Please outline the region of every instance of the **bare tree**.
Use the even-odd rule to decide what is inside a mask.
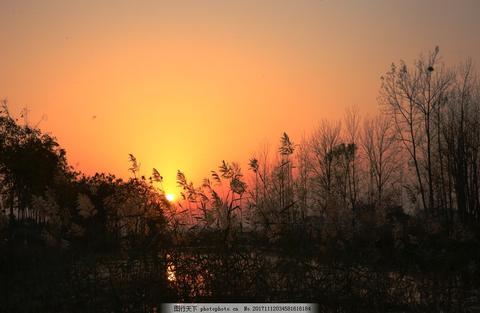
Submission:
[[[480,87],[472,66],[471,62],[467,62],[457,73],[455,83],[449,95],[449,105],[446,112],[445,125],[443,132],[446,144],[445,157],[447,158],[448,168],[455,192],[456,205],[462,220],[467,221],[472,217],[479,219],[479,170],[478,165],[480,161],[480,157],[479,153],[480,145],[479,139],[480,133],[479,127],[480,113]]]
[[[278,204],[278,200],[275,195],[279,194],[278,186],[273,181],[273,173],[270,162],[269,149],[268,145],[265,145],[261,151],[254,157],[249,160],[249,170],[253,171],[255,176],[254,187],[248,189],[250,193],[254,192],[249,203],[251,221],[254,227],[259,226],[263,227],[264,230],[268,232],[272,223],[277,219]]]
[[[309,212],[309,206],[308,202],[309,194],[310,174],[311,168],[310,152],[309,149],[308,140],[304,135],[301,140],[296,153],[297,168],[296,187],[296,194],[299,201],[300,212],[303,223],[305,219]]]
[[[366,118],[364,122],[362,146],[368,162],[368,171],[373,179],[374,189],[377,207],[381,207],[382,205],[385,187],[394,180],[395,172],[399,169],[398,161],[400,161],[398,155],[398,150],[396,146],[396,140],[391,116],[379,114],[372,118]]]
[[[392,116],[400,139],[412,159],[417,179],[418,187],[423,207],[427,213],[435,208],[433,166],[433,146],[434,138],[433,123],[435,110],[445,101],[445,97],[452,80],[451,74],[440,65],[438,59],[439,50],[438,46],[427,58],[420,57],[413,67],[409,67],[401,60],[399,68],[393,64],[391,69],[382,79],[380,99]]]
[[[353,153],[347,165],[347,172],[348,190],[350,203],[353,213],[355,210],[357,201],[358,193],[358,184],[357,151],[359,139],[360,125],[360,117],[358,107],[354,106],[347,108],[345,113],[345,117],[346,139],[353,148]]]
[[[316,204],[324,213],[327,208],[333,204],[334,193],[333,191],[334,187],[335,161],[332,152],[341,141],[341,122],[330,122],[323,120],[315,130],[310,140],[311,160],[312,181],[315,189],[315,193],[314,195]]]

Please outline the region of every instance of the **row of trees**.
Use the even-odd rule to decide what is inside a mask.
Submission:
[[[182,300],[231,301],[239,294],[245,294],[245,301],[322,301],[325,307],[358,309],[362,303],[368,312],[373,304],[381,313],[392,307],[460,311],[468,301],[478,302],[478,256],[480,133],[480,86],[471,62],[450,69],[440,62],[436,49],[410,66],[403,62],[393,66],[383,77],[379,98],[380,111],[376,116],[362,118],[357,108],[349,108],[340,121],[321,121],[311,134],[295,142],[284,132],[275,153],[263,150],[250,160],[247,171],[242,171],[239,164],[224,161],[199,185],[190,182],[182,171],[177,172],[177,181],[184,199],[174,204],[167,201],[162,188],[162,175],[154,168],[150,177],[141,176],[139,161],[129,154],[131,178],[124,180],[108,174],[82,175],[68,166],[65,150],[60,148],[55,138],[15,119],[4,100],[0,113],[0,278],[0,308],[9,311],[24,306],[26,311],[41,311],[35,307],[41,302],[45,311],[57,311],[61,303],[67,312],[80,307],[71,300],[79,297],[99,311],[132,311],[132,303],[157,308],[158,303]],[[108,309],[97,309],[98,302]],[[63,296],[51,298],[52,292]]]
[[[362,119],[355,108],[348,109],[342,122],[322,121],[312,134],[295,146],[286,133],[281,138],[278,160],[270,165],[265,155],[251,160],[250,169],[255,173],[255,185],[251,190],[255,214],[261,219],[305,223],[308,216],[318,216],[334,222],[340,217],[355,224],[356,218],[370,210],[381,223],[390,209],[402,207],[405,212],[434,220],[451,229],[455,222],[479,224],[479,156],[480,86],[471,62],[452,69],[440,63],[438,47],[426,57],[422,57],[409,67],[403,61],[398,65],[394,64],[383,78],[379,99],[382,111],[376,116]]]
[[[478,81],[470,61],[456,69],[450,69],[438,63],[438,48],[426,58],[422,58],[410,69],[402,62],[399,67],[393,66],[383,80],[381,100],[387,111],[393,118],[397,134],[413,165],[415,173],[415,187],[426,214],[439,214],[452,221],[456,211],[463,223],[471,220],[478,222],[478,208],[479,191],[478,187],[479,142],[478,129],[480,102]]]
[[[479,199],[478,168],[480,90],[476,74],[470,61],[455,68],[447,68],[439,59],[438,47],[425,57],[421,57],[411,67],[402,61],[383,76],[379,99],[381,111],[375,116],[362,119],[357,109],[351,108],[346,112],[343,121],[322,121],[309,137],[304,138],[296,145],[284,133],[274,162],[266,150],[248,163],[254,178],[248,190],[238,165],[223,162],[218,173],[212,172],[212,182],[223,190],[227,189],[221,179],[230,180],[230,189],[225,199],[221,199],[208,178],[199,189],[186,182],[184,174],[179,172],[179,184],[185,191],[191,217],[192,205],[203,213],[196,220],[206,220],[205,225],[230,228],[233,218],[237,218],[242,229],[245,221],[255,228],[257,224],[267,229],[274,224],[307,224],[316,218],[326,223],[355,225],[357,218],[367,217],[383,224],[387,215],[400,208],[409,213],[435,221],[451,230],[457,221],[464,225],[478,222]]]
[[[137,178],[138,165],[133,155],[131,158],[133,177],[127,180],[119,179],[112,175],[98,173],[90,177],[82,175],[68,166],[65,150],[61,149],[54,137],[26,124],[22,125],[9,112],[7,102],[3,100],[0,115],[0,196],[2,228],[10,230],[10,234],[5,234],[9,240],[21,240],[26,242],[40,238],[55,245],[76,243],[101,249],[117,246],[122,239],[129,239],[157,237],[159,232],[165,232],[168,216],[172,216],[171,212],[172,208],[160,188],[162,178],[156,169],[148,180],[143,177]],[[13,231],[17,225],[38,225],[35,234]]]
[[[284,132],[277,153],[273,159],[266,150],[249,161],[249,179],[244,177],[238,164],[224,162],[198,189],[179,171],[177,178],[185,199],[176,210],[166,201],[161,186],[162,178],[156,169],[149,179],[139,175],[139,166],[134,156],[130,155],[132,178],[126,181],[102,173],[88,178],[73,171],[67,164],[65,153],[53,137],[27,125],[20,126],[10,114],[6,102],[2,103],[0,122],[0,168],[2,207],[9,219],[29,219],[38,223],[55,224],[62,235],[73,224],[79,233],[91,228],[103,234],[113,229],[112,234],[145,233],[150,220],[161,216],[176,229],[182,225],[230,230],[237,225],[242,229],[268,229],[282,225],[303,225],[323,223],[355,227],[359,219],[366,218],[382,223],[392,210],[402,208],[406,212],[434,220],[450,229],[457,221],[463,224],[478,223],[480,216],[480,184],[479,180],[480,146],[480,87],[471,62],[451,69],[440,62],[438,47],[425,57],[421,57],[410,67],[403,61],[395,65],[383,76],[379,99],[381,111],[375,116],[362,119],[356,107],[348,109],[342,121],[322,121],[310,136],[302,138],[297,145]]]
[[[223,230],[227,240],[237,230],[250,232],[260,231],[273,237],[287,230],[314,231],[353,234],[356,228],[368,225],[382,225],[393,219],[402,219],[405,214],[427,221],[426,228],[442,228],[451,234],[459,228],[477,226],[479,221],[479,157],[480,86],[471,62],[452,68],[446,67],[440,60],[438,47],[425,57],[420,57],[411,67],[402,61],[398,65],[394,64],[383,77],[379,98],[380,111],[376,116],[361,118],[358,108],[352,107],[346,111],[343,120],[335,121],[323,120],[311,134],[294,143],[285,132],[281,137],[277,153],[270,155],[267,148],[251,159],[248,165],[249,172],[245,177],[238,164],[225,162],[197,187],[186,179],[185,174],[179,171],[177,177],[185,201],[180,203],[177,212],[177,225],[187,225],[192,229]]]

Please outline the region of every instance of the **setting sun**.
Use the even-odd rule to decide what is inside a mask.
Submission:
[[[175,196],[174,195],[169,193],[170,194],[166,194],[166,199],[170,202],[172,202],[175,198]]]

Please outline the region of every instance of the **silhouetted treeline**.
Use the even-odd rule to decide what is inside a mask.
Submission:
[[[480,172],[480,85],[471,62],[455,67],[443,65],[437,48],[409,65],[403,62],[393,65],[383,77],[378,100],[380,109],[378,115],[362,117],[357,107],[348,108],[342,121],[323,120],[310,135],[295,141],[284,132],[277,149],[261,151],[251,158],[247,170],[242,172],[239,164],[224,161],[199,185],[192,184],[180,170],[176,177],[184,199],[174,204],[166,200],[159,171],[154,168],[150,177],[141,176],[140,166],[133,154],[129,156],[132,178],[125,180],[106,174],[85,176],[69,167],[65,152],[51,135],[19,122],[9,113],[7,103],[3,102],[0,118],[0,282],[0,312],[156,312],[163,302],[187,301],[200,302],[250,301],[261,302],[318,302],[322,310],[336,312],[470,312],[480,309]]]

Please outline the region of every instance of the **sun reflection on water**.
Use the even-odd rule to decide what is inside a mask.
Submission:
[[[170,257],[171,256],[167,254],[167,266],[166,270],[167,280],[170,282],[175,282],[176,280],[175,270],[175,266],[170,260],[169,262]]]

